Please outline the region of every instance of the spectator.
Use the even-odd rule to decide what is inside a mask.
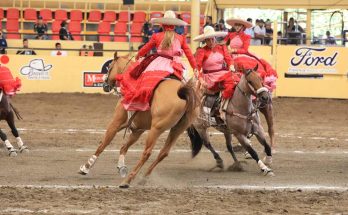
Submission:
[[[73,39],[72,35],[68,32],[67,27],[67,21],[62,21],[61,26],[61,30],[60,28],[59,34],[60,40],[73,40]]]
[[[143,41],[144,44],[146,44],[149,40],[152,35],[153,31],[152,33],[152,27],[150,23],[149,22],[145,22],[142,29]]]
[[[251,44],[249,45],[255,45],[255,40],[253,38],[255,37],[254,32],[254,28],[253,26],[249,28],[246,28],[244,32],[246,33],[244,34],[250,35],[252,39],[251,40]],[[247,21],[248,22],[252,24],[252,18],[248,18]]]
[[[6,54],[7,42],[3,35],[3,33],[4,32],[0,31],[0,54]]]
[[[265,27],[266,34],[265,37],[265,45],[271,45],[272,43],[273,34],[272,23],[270,22],[266,22]]]
[[[301,43],[301,39],[302,37],[301,33],[305,33],[304,32],[303,28],[299,25],[298,26],[297,20],[296,22],[292,16],[289,20],[289,25],[287,27],[286,32],[286,36],[288,39],[288,44],[299,44]]]
[[[94,56],[94,49],[92,45],[89,45],[88,48],[88,56]]]
[[[48,29],[47,24],[44,23],[43,20],[42,16],[39,16],[37,21],[38,22],[34,24],[34,32],[38,33],[36,34],[38,35],[34,38],[37,39],[41,39],[39,40],[47,39],[47,33]]]
[[[55,50],[51,52],[51,56],[67,56],[67,52],[66,51],[62,51],[61,48],[61,43],[56,43],[55,46],[56,50]]]
[[[289,25],[287,27],[287,32],[299,32],[304,33],[304,31],[302,27],[297,23],[297,20],[296,22],[292,16],[289,20]]]
[[[286,42],[283,37],[283,35],[281,31],[278,31],[277,34],[277,39],[278,37],[277,44],[286,44]]]
[[[254,27],[254,31],[255,37],[254,35],[255,41],[254,45],[259,45],[263,44],[265,36],[266,36],[266,31],[264,26],[264,22],[261,18],[261,20],[256,20],[256,26]]]
[[[28,39],[23,39],[23,48],[22,50],[18,50],[16,54],[19,55],[36,55],[36,52],[34,50],[30,49],[29,48],[28,42],[29,43]]]
[[[336,45],[336,41],[334,37],[330,36],[331,35],[330,31],[326,31],[326,36],[327,38],[325,40],[325,45]]]
[[[87,45],[84,44],[80,50],[79,55],[80,56],[88,56],[88,54]]]
[[[225,25],[225,23],[224,19],[220,19],[219,22],[219,27],[220,31],[222,31],[227,32],[228,30]]]
[[[184,26],[175,26],[175,32],[180,35],[184,35],[185,33],[185,31]],[[181,16],[179,16],[179,19],[182,20]]]
[[[210,16],[206,16],[206,20],[205,24],[203,28],[207,26],[209,26],[214,27],[212,21],[212,17]]]

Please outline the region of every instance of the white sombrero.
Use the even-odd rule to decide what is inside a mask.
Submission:
[[[159,18],[155,18],[150,21],[151,23],[156,24],[172,25],[179,26],[184,26],[188,24],[182,20],[178,19],[173,11],[169,10],[167,11],[166,11],[163,17]]]
[[[220,37],[224,37],[229,33],[227,32],[220,32],[222,31],[216,32],[215,29],[211,26],[206,26],[203,31],[203,34],[200,35],[194,38],[194,41],[202,41],[208,38]]]
[[[252,27],[252,23],[249,22],[242,19],[227,19],[226,22],[228,25],[233,26],[237,23],[245,26],[245,28],[249,28]]]

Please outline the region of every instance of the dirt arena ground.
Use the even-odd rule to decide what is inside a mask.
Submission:
[[[84,163],[96,148],[112,115],[116,100],[113,95],[63,94],[27,94],[15,96],[13,103],[20,111],[25,120],[16,122],[22,137],[30,148],[30,154],[20,154],[16,157],[8,157],[4,149],[0,149],[0,214],[165,214],[348,214],[348,100],[307,99],[303,98],[278,98],[274,100],[276,127],[277,152],[274,156],[273,167],[276,177],[266,177],[261,175],[255,162],[251,160],[245,160],[243,154],[238,154],[239,159],[244,161],[244,172],[234,172],[226,171],[214,172],[208,171],[215,164],[211,154],[204,149],[194,160],[190,156],[189,138],[183,134],[169,156],[155,170],[146,184],[140,183],[144,171],[154,159],[163,143],[166,135],[161,137],[151,158],[128,190],[122,190],[117,187],[122,180],[116,169],[118,151],[123,141],[123,132],[118,135],[87,176],[77,174],[80,165]],[[226,168],[232,163],[231,158],[225,149],[223,136],[211,129],[211,140],[224,159]],[[131,150],[126,159],[129,168],[133,167],[141,154],[144,137]],[[1,122],[1,127],[8,135],[10,140],[16,144],[5,122]],[[263,151],[254,138],[253,144],[261,155]]]

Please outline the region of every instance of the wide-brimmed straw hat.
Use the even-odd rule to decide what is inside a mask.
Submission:
[[[233,26],[237,23],[238,24],[244,25],[246,27],[244,28],[248,28],[252,27],[252,23],[249,22],[242,19],[227,19],[226,22],[228,25]]]
[[[215,31],[215,29],[211,26],[206,26],[203,30],[203,34],[200,35],[194,38],[194,41],[202,41],[209,38],[220,37],[225,37],[228,33],[229,32],[224,32],[218,31],[220,32]]]
[[[184,26],[188,24],[184,21],[177,18],[174,12],[170,10],[167,10],[162,18],[155,18],[150,21],[152,23],[157,24],[155,23],[166,25]]]

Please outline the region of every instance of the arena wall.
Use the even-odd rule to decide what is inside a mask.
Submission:
[[[252,46],[251,51],[274,65],[278,73],[277,89],[274,94],[275,96],[294,97],[335,98],[348,99],[348,92],[347,63],[348,49],[341,47],[312,47],[290,46],[278,46],[274,56],[272,54],[272,48],[268,46]],[[108,61],[112,59],[112,51],[102,57],[80,57],[71,52],[77,53],[77,51],[69,51],[69,56],[65,57],[54,57],[45,55],[29,56],[9,55],[11,61],[6,66],[10,68],[14,75],[21,78],[23,85],[21,93],[49,92],[68,92],[103,93],[101,86],[102,70],[103,65]],[[31,61],[36,59],[36,63],[42,59],[47,71],[38,72],[34,72],[32,76],[23,74],[27,72]],[[105,45],[116,49],[123,45],[112,43],[113,45]],[[121,56],[129,52],[120,52]],[[188,77],[193,73],[190,69]],[[190,65],[185,58],[186,65]],[[68,43],[64,43],[69,49]]]

